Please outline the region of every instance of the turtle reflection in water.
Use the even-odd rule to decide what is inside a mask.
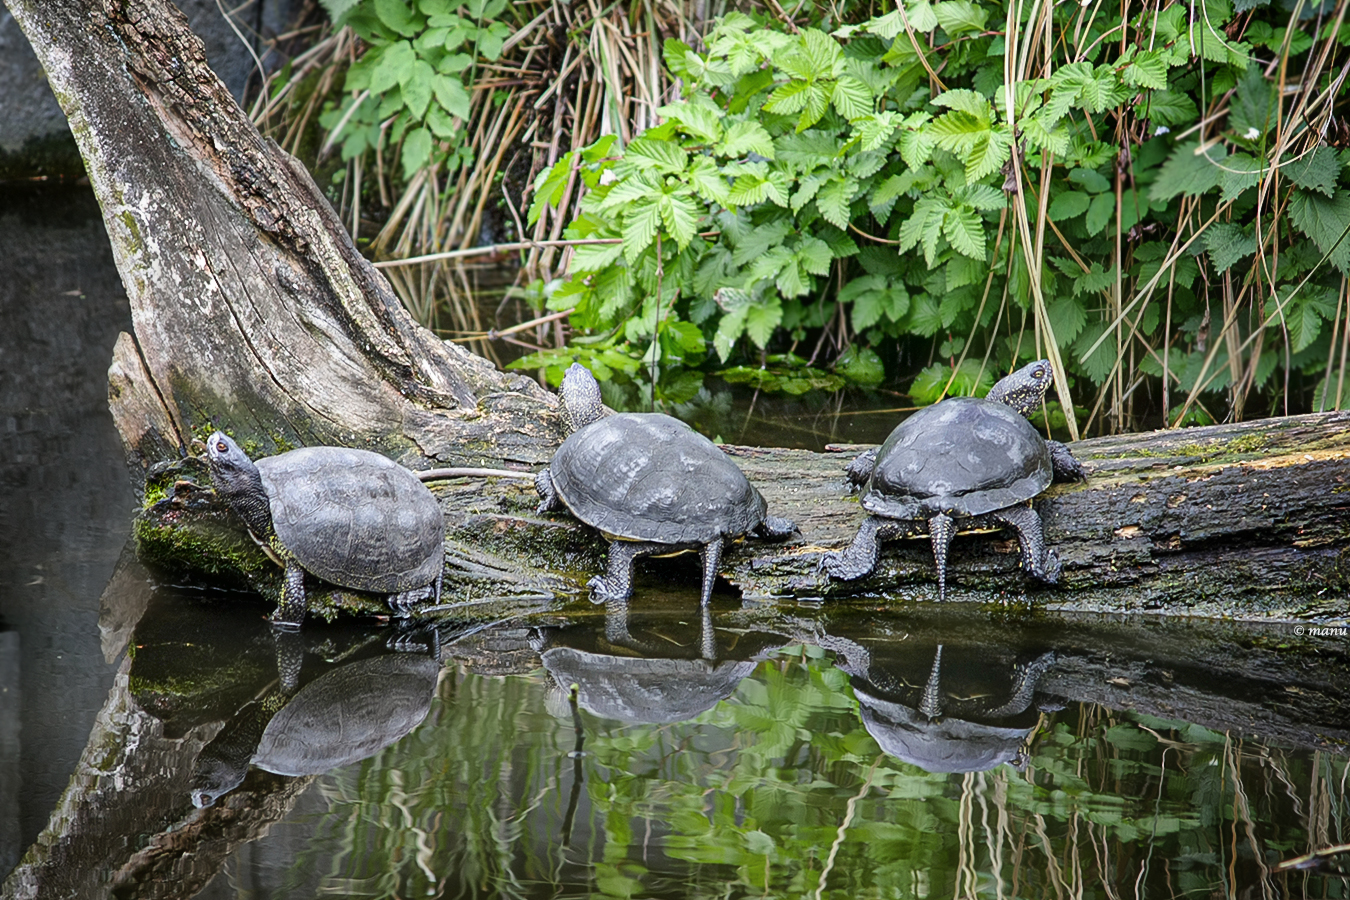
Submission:
[[[996,383],[985,399],[952,397],[917,412],[896,427],[881,447],[858,456],[848,468],[848,479],[856,486],[865,486],[861,504],[870,514],[847,549],[826,555],[821,562],[831,577],[849,581],[871,574],[878,560],[880,541],[926,532],[930,535],[937,571],[939,600],[945,599],[948,547],[959,526],[981,526],[985,521],[1012,526],[1018,533],[1023,568],[1037,579],[1052,584],[1058,581],[1061,566],[1056,553],[1045,545],[1040,517],[1027,503],[1053,482],[1084,480],[1086,473],[1062,443],[1045,440],[1026,419],[1039,408],[1052,379],[1048,359],[1025,366]]]
[[[304,577],[306,572],[339,587],[386,594],[394,612],[405,616],[412,605],[428,597],[439,603],[443,575],[444,525],[440,506],[427,487],[409,470],[379,454],[363,450],[334,447],[308,447],[252,461],[232,439],[217,430],[207,441],[207,458],[214,488],[244,522],[253,536],[285,570],[282,599],[271,620],[281,627],[298,627],[307,611]]]
[[[1019,768],[1025,763],[1027,742],[1039,723],[1041,710],[1058,709],[1061,705],[1042,700],[1042,706],[1036,707],[1038,683],[1055,662],[1055,654],[1048,651],[1013,665],[1010,670],[988,662],[988,648],[972,648],[973,658],[962,660],[955,674],[975,677],[977,696],[959,697],[943,681],[943,645],[938,643],[926,678],[921,685],[911,684],[901,666],[885,664],[859,643],[831,636],[814,642],[836,653],[836,665],[849,674],[864,726],[886,754],[934,773],[986,771],[1007,762]],[[912,650],[905,656],[913,660]]]
[[[553,680],[548,703],[555,714],[565,715],[568,690],[575,684],[577,704],[594,715],[628,724],[668,724],[693,719],[730,695],[770,651],[788,643],[785,637],[755,631],[738,633],[733,658],[720,658],[709,606],[703,606],[697,639],[683,623],[659,619],[659,639],[641,639],[630,633],[627,605],[619,601],[607,602],[604,636],[590,628],[578,626],[540,631],[535,642],[545,668]]]
[[[610,541],[606,574],[588,582],[597,600],[625,600],[631,595],[634,561],[640,557],[698,550],[702,563],[702,603],[708,604],[725,541],[747,534],[781,541],[796,531],[792,521],[768,515],[765,500],[728,456],[712,442],[678,420],[663,414],[607,414],[594,375],[574,362],[565,374],[560,393],[572,432],[536,480],[541,513],[565,507],[578,519],[600,531]]]
[[[340,665],[302,686],[298,685],[303,653],[300,635],[290,632],[276,632],[279,678],[276,690],[242,708],[199,754],[192,773],[191,798],[196,807],[207,807],[242,783],[250,765],[279,776],[317,775],[368,757],[405,736],[423,721],[431,706],[441,666],[439,636],[435,629],[427,629],[392,640],[394,651]]]

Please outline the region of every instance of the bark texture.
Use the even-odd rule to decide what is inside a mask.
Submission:
[[[261,137],[205,61],[202,45],[169,0],[57,2],[53,0],[15,0],[9,7],[32,44],[71,123],[102,211],[131,305],[135,334],[119,343],[110,378],[110,402],[130,457],[144,468],[188,447],[192,439],[222,425],[255,451],[322,443],[377,447],[416,464],[419,458],[460,465],[517,459],[534,463],[552,420],[540,417],[555,401],[529,380],[500,373],[484,360],[440,340],[411,320],[383,277],[357,251],[304,167]]]

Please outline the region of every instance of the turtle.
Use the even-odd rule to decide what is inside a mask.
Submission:
[[[850,581],[869,575],[877,563],[880,541],[928,531],[936,563],[939,600],[945,599],[947,550],[959,525],[1010,524],[1018,532],[1023,568],[1045,583],[1057,583],[1061,568],[1057,554],[1045,546],[1040,517],[1027,503],[1052,483],[1085,480],[1086,472],[1063,444],[1043,438],[1026,418],[1039,407],[1053,377],[1049,360],[1038,360],[999,380],[985,398],[952,397],[919,411],[896,427],[880,448],[862,454],[850,464],[847,475],[852,485],[865,488],[860,504],[870,514],[847,549],[824,555],[821,563],[831,577]]]
[[[394,613],[406,617],[413,604],[428,597],[439,603],[443,575],[444,527],[441,508],[433,495],[412,471],[375,452],[330,446],[305,447],[253,461],[225,433],[216,430],[207,442],[207,458],[214,489],[240,517],[258,542],[285,569],[282,598],[271,620],[279,627],[298,628],[307,610],[304,580],[305,572],[339,587],[385,594]]]
[[[790,520],[768,515],[764,498],[720,448],[679,420],[660,413],[610,413],[604,408],[596,378],[583,366],[575,362],[566,370],[560,392],[571,432],[555,453],[549,466],[536,476],[540,513],[565,509],[609,540],[606,573],[587,582],[597,601],[626,601],[631,595],[634,564],[637,558],[698,550],[702,564],[701,604],[708,605],[725,541],[747,534],[775,540],[787,539],[797,529]]]

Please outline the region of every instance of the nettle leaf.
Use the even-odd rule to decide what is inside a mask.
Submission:
[[[1312,152],[1281,165],[1282,174],[1301,187],[1318,191],[1329,197],[1334,196],[1337,182],[1341,169],[1341,165],[1334,150],[1324,146],[1317,146]]]
[[[1087,272],[1080,272],[1074,275],[1073,288],[1073,296],[1078,296],[1083,293],[1097,293],[1105,290],[1113,285],[1116,279],[1116,267],[1114,266],[1104,269],[1098,261],[1092,261]]]
[[[847,228],[850,220],[850,202],[858,192],[859,184],[853,178],[831,180],[822,186],[815,198],[817,207],[826,220],[842,229]]]
[[[987,9],[965,0],[943,0],[932,7],[938,23],[952,37],[965,33],[985,31],[989,13]]]
[[[1198,117],[1198,110],[1190,95],[1170,90],[1154,91],[1145,101],[1143,111],[1154,125],[1169,126],[1192,122]]]
[[[1050,302],[1046,308],[1050,326],[1058,344],[1067,345],[1077,337],[1087,321],[1087,313],[1082,304],[1070,297],[1061,297]]]
[[[770,160],[775,159],[775,149],[771,135],[758,121],[746,120],[734,123],[726,128],[725,134],[716,148],[717,154],[729,157],[738,157],[753,153]]]
[[[639,137],[629,143],[624,156],[625,162],[632,166],[648,167],[664,174],[679,174],[684,172],[688,164],[688,154],[673,142]]]
[[[722,137],[722,127],[721,118],[723,114],[705,95],[699,94],[694,101],[682,101],[662,106],[656,110],[657,115],[676,121],[687,134],[709,143],[714,143]]]
[[[1306,349],[1315,341],[1321,332],[1322,318],[1318,310],[1316,301],[1309,295],[1301,291],[1291,296],[1294,286],[1288,286],[1266,301],[1265,314],[1273,323],[1283,328],[1289,336],[1291,352],[1298,353]]]
[[[1219,183],[1222,188],[1222,201],[1227,202],[1233,201],[1244,191],[1259,184],[1266,170],[1265,161],[1256,159],[1245,153],[1238,152],[1228,157],[1219,173]]]
[[[1072,218],[1082,214],[1087,211],[1090,201],[1089,194],[1077,191],[1063,191],[1055,194],[1048,208],[1048,215],[1052,221],[1060,221]]]
[[[849,75],[843,75],[835,82],[831,98],[836,111],[846,119],[853,120],[871,114],[873,110],[872,93],[869,87],[859,79]]]
[[[1228,152],[1222,144],[1210,144],[1201,153],[1199,142],[1193,141],[1176,147],[1161,168],[1149,192],[1150,200],[1154,202],[1165,202],[1179,195],[1193,196],[1204,193],[1218,186],[1221,173],[1220,167]]]
[[[947,212],[943,219],[943,234],[958,252],[970,258],[983,261],[985,257],[985,235],[981,218],[973,209],[963,205]]]
[[[1289,205],[1290,219],[1294,225],[1311,238],[1323,254],[1329,255],[1330,262],[1343,272],[1350,274],[1350,193],[1340,188],[1332,199],[1302,190],[1295,190]]]
[[[1223,272],[1240,260],[1254,253],[1256,249],[1255,235],[1233,223],[1216,223],[1205,231],[1204,242],[1212,263],[1218,272]]]
[[[1166,89],[1168,85],[1169,57],[1161,51],[1152,50],[1138,52],[1120,74],[1126,84],[1147,89],[1160,90]]]
[[[1096,384],[1101,385],[1115,367],[1116,359],[1113,340],[1102,341],[1095,350],[1091,350],[1095,342],[1107,329],[1105,323],[1096,323],[1085,327],[1072,345],[1082,371]]]
[[[1258,141],[1273,124],[1274,115],[1272,83],[1268,81],[1260,68],[1254,67],[1247,70],[1237,83],[1230,106],[1229,127],[1236,137],[1249,141]]]

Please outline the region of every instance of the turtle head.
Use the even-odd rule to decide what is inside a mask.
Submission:
[[[1049,361],[1044,359],[1028,364],[997,382],[987,395],[986,399],[1008,405],[1016,410],[1025,417],[1030,417],[1040,406],[1053,379],[1051,367]]]
[[[263,539],[271,529],[270,505],[258,468],[232,439],[220,431],[216,431],[207,439],[207,460],[214,489],[240,516],[255,535]]]
[[[571,431],[576,431],[604,417],[607,413],[604,407],[598,383],[590,371],[578,363],[573,362],[566,371],[559,391],[571,425]]]

